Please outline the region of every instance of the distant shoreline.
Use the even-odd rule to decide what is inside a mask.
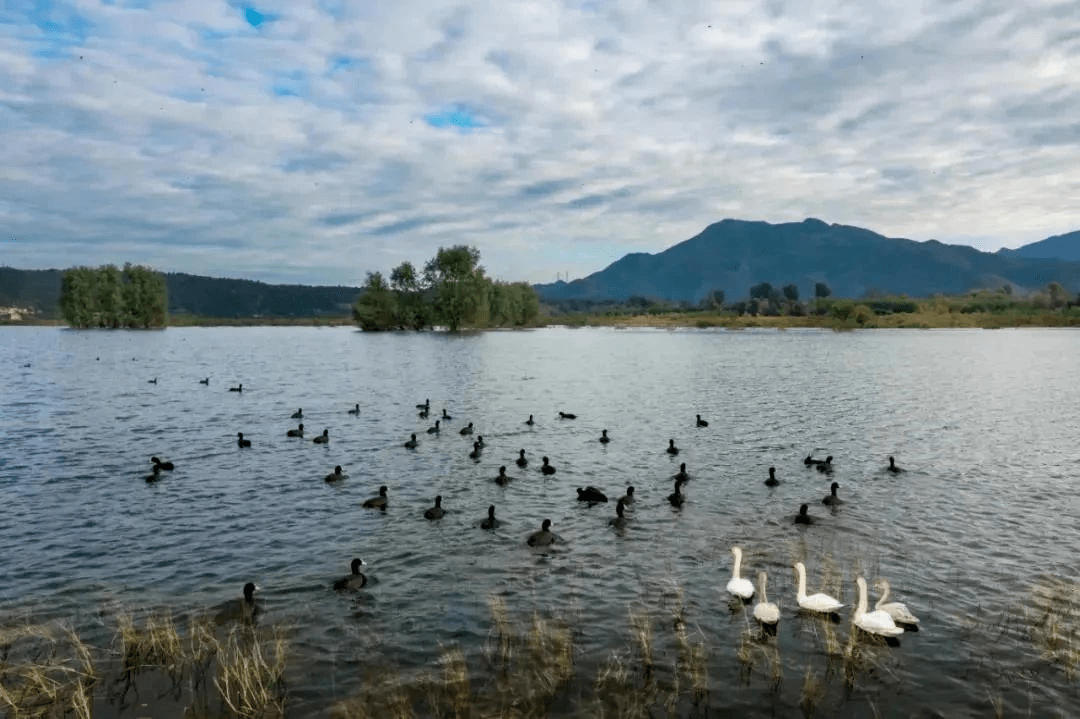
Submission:
[[[677,312],[635,315],[571,315],[550,317],[546,322],[525,329],[539,328],[548,326],[675,329],[680,328],[698,329],[719,328],[727,329],[772,328],[778,329],[813,328],[841,330],[898,328],[921,329],[964,328],[1080,327],[1080,311],[1073,310],[1023,315],[990,313],[922,312],[893,314],[843,320],[830,316],[763,316]],[[350,317],[282,317],[192,318],[178,317],[169,319],[167,327],[231,327],[276,326],[288,327],[305,326],[323,327],[360,326]],[[68,326],[61,320],[43,319],[39,320],[0,322],[0,326]],[[465,331],[482,331],[495,328],[461,328]]]

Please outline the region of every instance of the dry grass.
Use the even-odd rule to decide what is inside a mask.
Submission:
[[[1069,680],[1075,679],[1080,669],[1080,583],[1052,577],[1042,577],[1032,588],[1033,607],[1026,610],[1031,639],[1043,658],[1061,667]]]
[[[0,713],[12,719],[63,717],[73,715],[79,719],[89,719],[91,702],[90,693],[96,678],[91,652],[69,626],[26,625],[0,630]]]
[[[214,681],[221,699],[235,716],[251,718],[277,717],[283,715],[285,706],[285,690],[283,677],[286,657],[286,642],[282,631],[278,629],[264,631],[242,626],[235,626],[219,646],[216,653],[217,672]]]

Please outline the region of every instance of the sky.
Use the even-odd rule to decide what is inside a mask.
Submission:
[[[811,217],[920,241],[931,239],[993,251],[1080,229],[1080,1],[951,0],[935,2],[776,0],[260,0],[256,2],[123,0],[3,0],[0,4],[0,265],[37,269],[130,262],[170,271],[284,283],[361,285],[369,271],[388,272],[404,260],[420,267],[442,247],[464,244],[477,248],[488,276],[505,281],[545,282],[587,276],[631,252],[659,252],[726,218],[787,222]]]

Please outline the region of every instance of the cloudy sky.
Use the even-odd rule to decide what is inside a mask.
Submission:
[[[132,261],[165,270],[278,282],[361,284],[368,271],[388,271],[406,259],[420,266],[442,246],[473,244],[493,278],[541,282],[585,276],[630,252],[659,252],[725,217],[782,222],[812,217],[917,240],[937,239],[993,251],[1080,229],[1080,2],[990,0],[818,2],[813,0],[256,0],[2,0],[0,12],[0,265],[39,268]]]

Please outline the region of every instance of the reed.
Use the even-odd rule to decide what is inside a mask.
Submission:
[[[0,630],[0,705],[3,709],[1,713],[14,719],[63,717],[73,715],[80,719],[89,719],[91,703],[90,692],[97,678],[90,650],[69,626],[26,625]]]
[[[1054,577],[1040,577],[1032,589],[1032,604],[1025,612],[1031,640],[1044,660],[1060,666],[1069,680],[1075,679],[1080,671],[1080,583]]]
[[[216,651],[217,672],[214,681],[221,699],[235,716],[247,718],[262,718],[283,716],[285,707],[285,689],[283,677],[286,657],[286,642],[282,631],[278,629],[263,631],[243,626],[235,626]]]
[[[181,671],[188,662],[187,652],[171,616],[165,614],[148,616],[141,625],[137,625],[131,614],[124,613],[117,617],[121,661],[125,672],[138,672],[149,667],[161,667],[173,672]]]

